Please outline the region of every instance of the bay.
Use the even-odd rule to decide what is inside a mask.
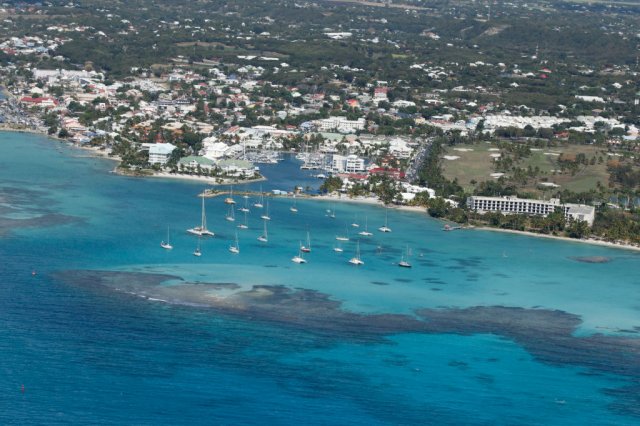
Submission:
[[[465,424],[637,424],[640,324],[639,257],[631,251],[474,230],[442,232],[440,223],[422,214],[366,205],[297,200],[298,214],[291,213],[292,199],[270,198],[269,243],[256,241],[264,226],[255,207],[248,216],[249,230],[235,228],[244,217],[236,211],[237,222],[226,222],[227,207],[221,197],[206,200],[208,224],[217,236],[202,241],[202,257],[192,256],[198,240],[184,231],[199,223],[201,183],[111,175],[114,162],[87,157],[87,153],[35,135],[0,133],[0,423],[9,424]],[[269,181],[247,187],[290,190],[296,185],[315,188],[321,183],[289,157],[282,164],[261,167]],[[290,262],[309,231],[313,248],[304,266]],[[407,246],[411,247],[411,270],[396,266]],[[347,262],[355,253],[358,240],[364,265],[356,268]],[[336,235],[349,234],[343,253],[335,253]],[[159,246],[169,227],[174,250],[166,251]],[[241,254],[227,251],[238,231]],[[391,233],[376,232],[387,215]],[[366,221],[373,237],[357,236]],[[584,262],[596,256],[608,260],[603,263]],[[335,219],[328,216],[326,210],[335,209]]]

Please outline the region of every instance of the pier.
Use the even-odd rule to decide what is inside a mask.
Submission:
[[[275,193],[271,192],[247,191],[233,191],[233,192],[225,190],[221,191],[214,189],[207,189],[197,195],[199,197],[212,198],[222,196],[237,196],[242,197],[246,196],[251,197],[266,197],[275,198],[279,197],[288,198],[313,198],[313,195],[302,193],[289,192]]]

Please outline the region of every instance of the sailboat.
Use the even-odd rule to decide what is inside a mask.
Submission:
[[[235,238],[235,243],[233,244],[229,247],[229,251],[234,254],[238,254],[240,253],[238,235],[236,231]]]
[[[263,198],[262,186],[260,186],[260,196],[259,201],[253,204],[254,207],[259,208],[263,208],[264,199]]]
[[[225,218],[226,220],[231,222],[235,221],[235,215],[234,206],[235,205],[231,204],[227,215]]]
[[[268,240],[267,221],[265,219],[264,224],[263,234],[258,237],[257,240],[266,243],[268,242]]]
[[[238,210],[245,213],[251,212],[250,211],[248,207],[248,196],[246,195],[242,197],[245,199],[245,205]]]
[[[199,257],[202,255],[200,247],[201,237],[198,237],[198,243],[196,248],[193,253],[194,256]]]
[[[265,220],[271,220],[270,216],[269,215],[269,203],[267,200],[266,213],[261,216],[262,219]]]
[[[293,203],[294,204],[290,207],[290,211],[293,213],[297,213],[298,212],[298,208],[297,207],[295,197]]]
[[[214,232],[208,230],[206,224],[205,201],[204,197],[202,197],[202,204],[201,221],[201,225],[188,229],[187,232],[195,235],[202,236],[215,236]]]
[[[338,242],[333,248],[334,252],[341,253],[344,251],[342,247],[340,242]]]
[[[233,198],[233,188],[231,185],[230,190],[230,192],[229,197],[228,197],[224,200],[225,204],[236,204],[235,200]]]
[[[335,238],[336,240],[341,241],[349,241],[348,232],[348,230],[345,225],[345,234],[343,235],[337,235]]]
[[[335,204],[333,204],[332,207],[332,209],[327,209],[327,217],[334,219],[335,219]]]
[[[239,224],[237,227],[237,228],[242,229],[248,229],[247,214],[246,210],[244,213],[244,223]]]
[[[302,245],[300,242],[300,249],[298,255],[294,256],[291,260],[292,260],[292,262],[300,264],[305,263],[306,263],[306,261],[303,256]]]
[[[351,226],[355,228],[359,228],[360,225],[359,224],[357,221],[357,216],[358,215],[354,216],[354,222],[351,223]]]
[[[170,236],[169,227],[167,227],[167,241],[161,241],[160,246],[165,249],[168,250],[174,249],[173,248],[173,247],[170,243]]]
[[[364,263],[361,259],[360,256],[360,252],[359,241],[357,242],[357,246],[356,255],[348,261],[350,263],[357,266],[362,265],[364,265]]]
[[[306,245],[301,245],[300,251],[307,253],[311,252],[310,234],[307,231],[307,236]]]
[[[379,230],[380,231],[384,233],[387,233],[392,231],[391,228],[388,227],[388,211],[385,211],[385,222],[384,226],[380,227]]]
[[[406,255],[406,259],[404,252],[402,255],[401,260],[398,264],[399,267],[410,268],[413,266],[407,260],[410,255],[409,247],[407,245]]]
[[[358,234],[362,236],[370,236],[374,235],[372,233],[368,231],[368,219],[369,218],[365,217],[365,227],[364,231],[360,231]]]

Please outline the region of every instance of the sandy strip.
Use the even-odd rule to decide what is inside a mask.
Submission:
[[[593,239],[594,238],[582,239],[577,239],[566,237],[535,233],[533,232],[512,230],[506,229],[486,227],[473,227],[474,230],[499,232],[520,235],[531,237],[544,238],[568,242],[588,244],[601,246],[611,248],[640,251],[640,246],[629,244],[611,242]]]
[[[174,174],[166,172],[157,172],[153,174],[137,176],[124,173],[121,174],[128,176],[147,178],[161,178],[182,180],[205,183],[212,186],[235,185],[241,185],[267,180],[263,177],[243,180],[237,180],[234,178],[223,178],[221,183],[219,177],[200,176],[181,174]]]
[[[341,202],[375,205],[382,207],[386,206],[376,197],[361,197],[351,198],[347,196],[323,195],[313,196],[309,198],[311,200]],[[417,206],[410,206],[390,204],[387,207],[395,210],[410,211],[418,213],[426,213],[427,212],[425,207]]]
[[[71,143],[68,143],[70,147],[82,150],[88,152],[87,157],[92,157],[105,159],[115,161],[119,163],[121,162],[121,158],[118,156],[113,156],[109,155],[109,153],[104,150],[97,147],[79,145]],[[60,140],[62,142],[66,142],[68,141]]]

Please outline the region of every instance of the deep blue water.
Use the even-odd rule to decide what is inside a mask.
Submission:
[[[84,157],[84,153],[36,136],[0,133],[0,424],[8,424],[448,424],[639,424],[640,340],[639,256],[634,252],[481,231],[442,232],[440,223],[417,213],[388,211],[391,234],[377,233],[385,218],[384,208],[338,203],[334,220],[325,215],[332,202],[298,201],[299,213],[290,213],[291,199],[272,199],[268,245],[256,241],[263,227],[254,208],[248,218],[250,230],[239,231],[241,254],[233,255],[227,249],[234,238],[237,225],[224,220],[227,209],[221,198],[207,200],[209,225],[218,235],[202,242],[203,257],[191,256],[197,241],[183,231],[199,222],[201,184],[169,180],[128,178],[109,174],[113,162]],[[295,185],[316,187],[320,183],[289,160],[278,165],[261,167],[269,179],[262,188],[291,190]],[[356,269],[346,262],[354,254],[357,229],[349,225],[356,220],[363,228],[365,219],[374,236],[359,238],[364,266]],[[309,230],[313,249],[305,266],[289,262]],[[406,245],[411,246],[413,268],[407,271],[396,266]],[[335,235],[349,233],[343,254],[334,253]],[[158,247],[169,225],[174,250],[167,252]],[[608,263],[584,263],[582,258],[606,256]],[[153,274],[171,274],[168,280]]]

